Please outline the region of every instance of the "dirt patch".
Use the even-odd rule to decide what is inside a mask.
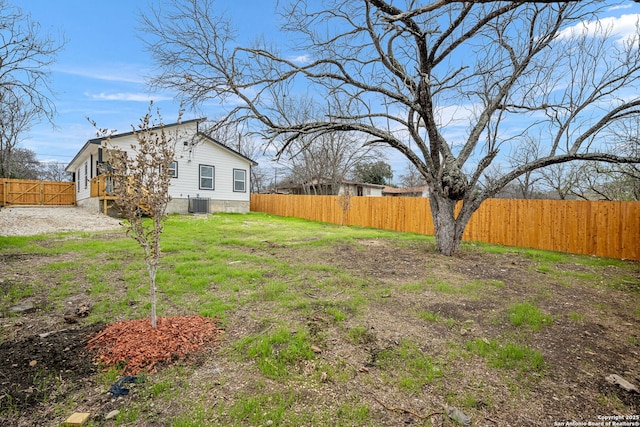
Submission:
[[[367,337],[357,346],[345,343],[344,335],[332,335],[328,338],[330,353],[340,354],[358,372],[365,370],[367,376],[376,371],[376,357],[383,350],[397,347],[404,338],[420,342],[425,353],[447,359],[450,346],[465,347],[466,343],[475,339],[517,343],[541,352],[547,366],[535,385],[518,373],[500,378],[493,376],[481,360],[454,359],[446,361],[455,373],[447,387],[451,396],[473,395],[477,425],[504,425],[537,426],[572,420],[598,421],[598,416],[608,412],[602,406],[616,407],[612,413],[637,414],[640,410],[640,395],[626,392],[604,380],[608,374],[617,373],[640,385],[640,313],[634,289],[640,282],[640,269],[624,270],[611,266],[597,268],[573,264],[556,265],[551,273],[539,268],[535,261],[518,254],[495,254],[469,250],[448,258],[435,254],[429,243],[398,246],[381,239],[360,241],[310,253],[286,248],[269,248],[272,254],[293,263],[304,263],[311,259],[316,263],[336,266],[365,281],[360,286],[383,289],[377,295],[379,301],[371,304],[364,319],[343,324],[342,331],[365,324]],[[536,333],[510,325],[508,310],[514,303],[531,302],[553,318],[553,322]],[[332,322],[329,317],[316,315],[309,322],[309,330],[327,332]],[[386,399],[389,407],[400,406],[421,413],[413,400],[406,401],[397,396]],[[596,287],[584,283],[571,272],[594,274],[603,286]],[[512,387],[522,394],[517,398],[506,398],[510,392],[504,387]],[[418,419],[407,412],[401,422],[412,424]],[[438,395],[443,390],[427,387],[424,394]],[[427,407],[443,406],[443,401],[436,398]],[[616,285],[624,276],[628,285],[623,289]],[[428,322],[418,320],[420,313],[427,313]],[[411,291],[402,293],[403,286]]]
[[[17,339],[5,341],[0,344],[0,412],[26,409],[46,400],[52,402],[65,398],[65,394],[79,387],[77,381],[91,377],[96,371],[96,366],[92,360],[92,354],[87,350],[86,345],[89,338],[102,328],[101,324],[77,328],[72,328],[32,335]]]

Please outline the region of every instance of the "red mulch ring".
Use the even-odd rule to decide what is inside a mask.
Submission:
[[[206,343],[218,341],[223,333],[217,326],[217,319],[206,318],[201,316],[177,316],[165,318],[157,318],[157,329],[152,329],[150,319],[142,319],[116,322],[108,325],[99,333],[88,341],[88,348],[96,353],[95,361],[106,367],[115,366],[121,364],[125,366],[124,374],[135,375],[142,370],[154,373],[157,363],[174,361],[196,351]]]

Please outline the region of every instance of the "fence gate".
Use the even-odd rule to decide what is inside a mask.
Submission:
[[[75,205],[76,201],[75,196],[75,186],[73,182],[42,181],[36,180],[0,179],[0,206],[24,205],[57,206],[66,206]]]

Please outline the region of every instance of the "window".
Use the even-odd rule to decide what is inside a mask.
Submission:
[[[88,161],[86,161],[84,167],[84,176],[85,174],[84,188],[87,189],[88,187],[88,183],[89,179],[88,174]]]
[[[214,166],[206,165],[200,165],[200,189],[210,190],[214,190]]]
[[[173,161],[169,166],[169,173],[172,179],[173,178],[178,178],[178,165],[177,161]]]
[[[233,191],[236,192],[246,192],[246,170],[235,169],[233,170],[234,184]]]

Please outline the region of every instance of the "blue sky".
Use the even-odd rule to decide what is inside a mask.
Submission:
[[[101,127],[127,133],[146,112],[151,99],[160,110],[165,123],[174,122],[178,114],[178,103],[174,101],[174,94],[165,92],[151,93],[145,84],[145,76],[152,73],[152,61],[139,37],[139,16],[150,0],[8,0],[9,3],[19,7],[42,25],[42,30],[67,39],[67,44],[52,67],[52,82],[58,114],[55,120],[55,128],[45,122],[33,127],[20,146],[35,151],[39,160],[68,163],[87,140],[95,137],[95,130],[85,117],[89,117]],[[264,34],[266,39],[281,43],[275,34],[277,19],[274,13],[275,0],[217,0],[219,7],[227,12],[241,34],[246,34],[249,40]],[[629,1],[622,7],[608,12],[612,18],[640,13],[640,4]],[[396,182],[406,161],[390,152],[388,159],[394,169]],[[206,116],[214,120],[218,114],[209,104],[209,110],[198,112],[187,111],[184,119]],[[617,21],[613,24],[623,30],[625,25]],[[256,159],[269,168],[270,162]],[[635,19],[626,19],[627,24]]]
[[[89,117],[101,127],[127,133],[147,111],[150,99],[159,108],[165,123],[176,122],[179,106],[172,93],[151,93],[145,84],[145,76],[152,72],[151,59],[139,37],[139,14],[147,4],[147,0],[111,0],[107,1],[85,0],[8,0],[10,4],[19,7],[56,38],[61,33],[67,41],[65,48],[59,54],[56,62],[52,67],[52,85],[57,113],[54,129],[49,123],[42,123],[33,127],[20,146],[35,151],[39,160],[68,163],[87,140],[96,137],[96,131],[85,117]],[[275,27],[274,2],[261,0],[224,0],[217,3],[231,15],[242,13],[243,19],[235,21],[244,30],[257,34],[271,32]],[[202,117],[215,118],[215,112],[205,111],[198,113],[187,111],[183,119]]]

